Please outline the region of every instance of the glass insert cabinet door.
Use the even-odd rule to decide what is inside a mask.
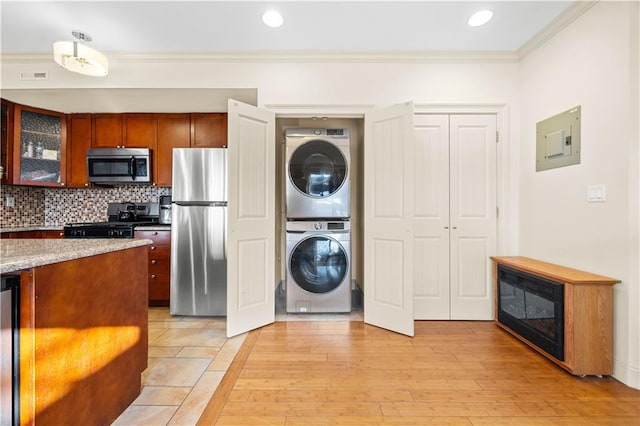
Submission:
[[[63,186],[65,177],[64,170],[64,160],[66,137],[66,130],[64,114],[29,109],[25,107],[16,107],[14,135],[16,139],[14,158],[18,159],[18,168],[15,174],[20,184],[27,184],[47,186]]]

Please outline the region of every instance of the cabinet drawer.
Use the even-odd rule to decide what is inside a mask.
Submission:
[[[148,276],[149,284],[156,283],[164,283],[168,285],[170,281],[170,275],[168,271],[166,272],[161,271],[157,272],[152,272],[150,271]]]
[[[169,306],[170,291],[169,282],[165,283],[158,281],[149,281],[149,297],[150,305],[155,306]]]
[[[165,273],[170,274],[170,262],[168,259],[164,259],[150,258],[149,261],[149,266],[148,268],[149,274]]]
[[[167,246],[160,246],[152,245],[148,247],[149,252],[148,256],[150,260],[152,259],[161,260],[165,260],[170,258],[170,253],[171,249]]]
[[[135,230],[135,238],[140,239],[149,239],[153,241],[153,245],[160,246],[170,246],[171,231],[141,231]]]

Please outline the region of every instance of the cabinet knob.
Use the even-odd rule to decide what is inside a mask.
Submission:
[[[159,232],[155,231],[151,234],[156,235],[158,235],[158,233]]]
[[[156,278],[156,274],[152,274],[150,277],[151,279],[155,279]]]
[[[64,237],[62,236],[64,236],[64,232],[60,232],[59,235],[60,236]]]
[[[63,182],[62,181],[60,185],[62,186],[65,186],[65,183]]]
[[[89,183],[85,183],[84,186],[87,187],[89,186]]]
[[[157,260],[153,259],[151,260],[151,264],[155,264],[153,265],[157,264]]]
[[[150,249],[150,250],[154,250],[157,248],[155,246],[151,246]]]

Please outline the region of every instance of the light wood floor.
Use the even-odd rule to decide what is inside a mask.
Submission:
[[[571,376],[496,327],[492,322],[423,322],[416,322],[416,337],[409,338],[357,322],[285,322],[275,323],[250,333],[199,420],[199,425],[374,425],[378,424],[415,425],[640,425],[640,391],[630,388],[611,378],[581,377]]]

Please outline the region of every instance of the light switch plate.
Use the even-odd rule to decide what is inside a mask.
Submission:
[[[5,206],[8,207],[15,207],[15,201],[14,197],[10,196],[7,196],[6,199]]]
[[[606,202],[606,185],[602,184],[597,184],[595,185],[591,185],[587,186],[587,202]]]

